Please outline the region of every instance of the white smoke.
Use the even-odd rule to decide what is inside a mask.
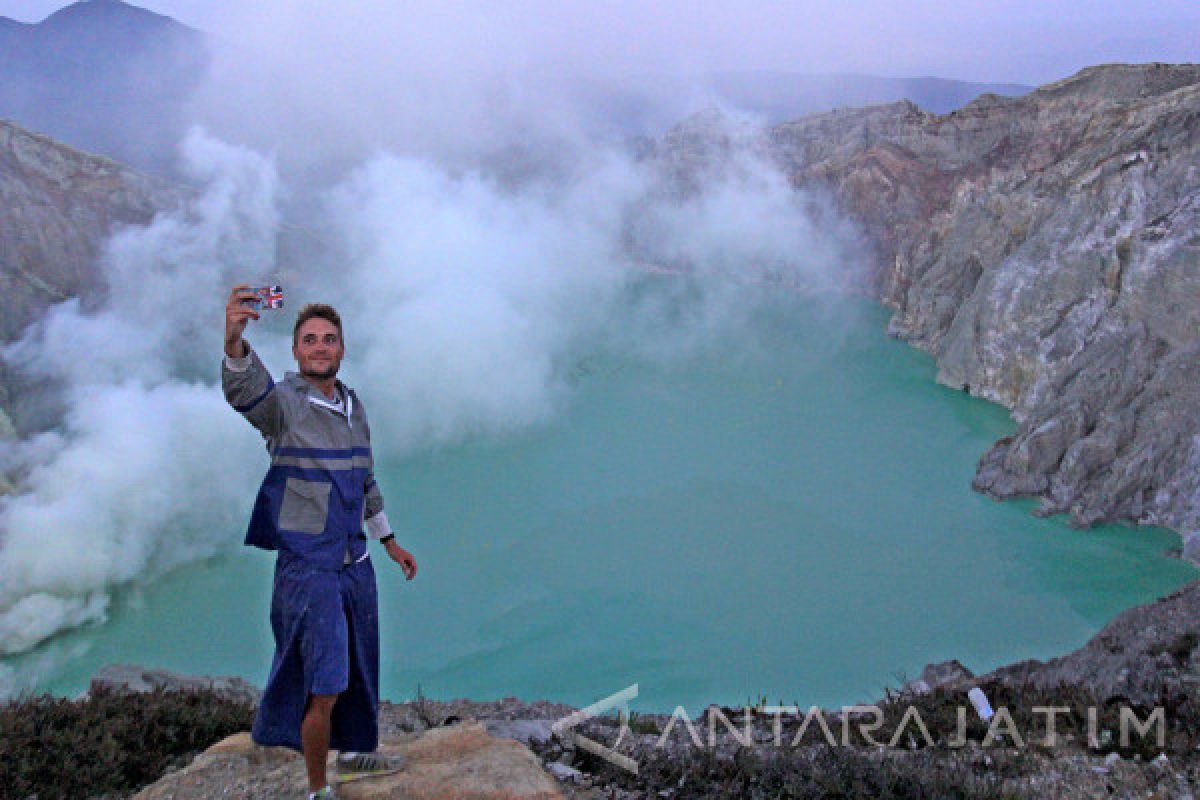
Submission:
[[[196,134],[185,143],[185,158],[206,188],[182,209],[157,216],[147,227],[126,229],[112,238],[103,258],[109,298],[102,311],[86,314],[74,300],[60,305],[5,355],[16,367],[63,384],[67,410],[61,429],[5,448],[4,461],[23,477],[21,494],[0,499],[0,653],[21,652],[63,629],[103,619],[112,588],[212,554],[234,543],[254,482],[262,447],[247,439],[211,383],[220,347],[220,310],[231,275],[260,270],[272,262],[277,219],[274,211],[275,175],[269,160]]]
[[[395,444],[407,447],[526,426],[549,418],[563,399],[562,367],[575,343],[601,320],[594,318],[620,287],[627,271],[617,248],[621,209],[639,183],[627,164],[609,161],[584,181],[559,184],[551,194],[537,187],[512,192],[477,174],[453,177],[430,162],[386,156],[373,160],[336,192],[330,206],[355,255],[353,276],[343,297],[358,320],[347,333],[363,379],[369,379],[388,401],[372,413]]]
[[[105,619],[112,591],[238,545],[267,458],[258,435],[225,404],[218,384],[223,304],[232,284],[267,280],[284,284],[289,310],[309,301],[331,301],[342,310],[348,351],[342,375],[365,398],[378,451],[394,459],[442,444],[525,431],[569,410],[574,365],[598,352],[679,364],[716,343],[730,351],[751,350],[759,303],[781,293],[825,291],[840,284],[854,264],[854,237],[810,213],[815,204],[748,148],[685,192],[652,160],[642,164],[620,147],[591,141],[551,97],[524,131],[513,113],[487,135],[486,114],[476,106],[433,124],[404,146],[395,143],[422,122],[412,110],[378,117],[384,132],[365,141],[337,126],[328,130],[271,108],[244,115],[286,129],[282,151],[294,154],[322,130],[332,135],[313,147],[328,183],[309,184],[310,170],[280,172],[273,157],[196,132],[183,145],[186,169],[197,190],[180,208],[112,236],[101,263],[109,291],[100,309],[88,310],[72,301],[56,307],[4,356],[24,371],[61,388],[66,411],[58,430],[0,447],[0,466],[19,477],[20,493],[0,500],[0,655],[26,651],[60,631]],[[277,378],[290,366],[290,315],[264,315],[246,334]],[[532,110],[535,98],[511,83],[508,110]],[[298,64],[290,85],[302,85],[313,65]],[[241,140],[272,138],[256,123]],[[323,98],[344,112],[347,95]],[[347,121],[359,132],[370,128],[361,116]],[[442,142],[447,123],[463,135]],[[320,248],[296,246],[306,236]]]

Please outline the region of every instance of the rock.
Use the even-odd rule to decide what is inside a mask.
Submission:
[[[284,747],[262,747],[254,743],[249,732],[242,732],[228,737],[208,748],[202,755],[212,757],[236,756],[245,759],[247,764],[257,767],[271,769],[294,762],[299,756],[296,752]]]
[[[927,694],[936,689],[955,685],[974,679],[974,673],[957,660],[950,660],[942,662],[926,664],[919,678],[907,683],[904,690],[913,694]]]
[[[1181,556],[1186,560],[1200,567],[1200,531],[1190,531],[1184,537],[1184,541]]]
[[[98,303],[106,290],[100,255],[108,237],[123,226],[147,224],[158,211],[178,207],[190,190],[143,174],[108,159],[76,150],[0,119],[0,247],[0,295],[3,299],[3,312],[0,316],[0,348],[18,338],[31,324],[43,317],[50,306],[77,297],[86,307]],[[19,431],[46,430],[60,422],[58,402],[38,379],[19,373],[0,357],[0,440],[11,438]],[[0,475],[0,495],[15,493],[20,477]]]
[[[1200,655],[1200,581],[1195,581],[1155,602],[1121,612],[1082,647],[1064,656],[1044,662],[1028,661],[1002,667],[980,678],[980,682],[997,680],[1016,688],[1027,684],[1037,688],[1050,688],[1062,685],[1085,688],[1103,701],[1119,698],[1134,705],[1153,706],[1163,694],[1188,695],[1194,693]]]
[[[546,769],[556,778],[561,781],[577,782],[581,782],[583,778],[583,773],[577,769],[558,762],[552,762],[546,765]]]
[[[463,723],[383,740],[379,751],[405,757],[407,765],[402,771],[389,775],[358,779],[338,786],[338,796],[347,800],[383,800],[388,797],[409,800],[443,800],[452,796],[481,800],[561,800],[564,794],[530,751],[511,739],[490,737],[484,725],[472,720]],[[166,776],[135,795],[135,800],[197,800],[214,797],[245,798],[272,798],[303,797],[307,784],[302,756],[284,748],[263,748],[254,744],[246,732],[225,739],[198,756],[189,767]],[[329,768],[332,776],[334,754],[330,755]]]
[[[132,664],[105,665],[95,674],[90,684],[90,691],[104,690],[136,692],[146,692],[162,689],[169,691],[205,689],[221,692],[257,705],[261,691],[237,676],[212,677],[208,676],[188,676],[161,669],[148,669]]]
[[[432,727],[421,714],[415,703],[394,704],[383,701],[380,708],[381,737],[393,734],[420,732]]]
[[[516,720],[486,720],[484,723],[490,735],[499,738],[509,738],[528,746],[535,745],[547,745],[553,738],[552,726],[554,721],[541,719],[518,719]]]

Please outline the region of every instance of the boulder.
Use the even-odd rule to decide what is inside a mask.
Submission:
[[[511,720],[488,720],[484,723],[489,734],[496,737],[513,739],[527,746],[548,744],[553,738],[552,726],[555,720],[537,719],[515,719]]]
[[[904,688],[905,692],[919,695],[929,693],[938,688],[948,687],[963,683],[974,678],[974,673],[955,658],[947,661],[927,664],[918,678],[906,684]]]
[[[148,692],[160,689],[169,691],[190,690],[211,690],[230,695],[256,705],[262,692],[238,676],[188,676],[161,669],[148,669],[134,664],[113,664],[102,667],[94,676],[90,685],[90,691],[105,690],[135,692]]]
[[[391,775],[362,778],[338,785],[338,796],[344,800],[382,800],[387,797],[408,800],[449,800],[459,798],[477,800],[561,800],[564,796],[553,778],[529,750],[513,739],[492,737],[483,723],[471,720],[462,723],[384,739],[379,751],[404,757],[406,768]],[[184,769],[167,775],[134,796],[134,800],[198,800],[209,797],[266,799],[303,797],[307,787],[303,761],[300,754],[283,748],[264,748],[253,743],[248,733],[239,733],[212,746]],[[332,774],[334,754],[330,754],[329,769]]]

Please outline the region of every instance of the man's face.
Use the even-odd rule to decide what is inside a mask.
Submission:
[[[301,375],[316,380],[329,380],[336,376],[344,353],[344,348],[337,327],[331,322],[318,316],[305,321],[298,330],[296,340],[293,346],[293,354],[297,361]]]

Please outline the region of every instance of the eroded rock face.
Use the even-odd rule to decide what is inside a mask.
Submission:
[[[105,158],[87,154],[0,120],[0,254],[0,294],[4,299],[0,323],[0,342],[11,341],[50,304],[78,296],[87,297],[101,288],[96,259],[100,246],[118,225],[147,223],[156,211],[179,203],[179,192],[167,183],[144,175]]]
[[[936,356],[940,381],[1010,407],[1020,428],[982,457],[974,486],[996,497],[1039,495],[1042,513],[1066,512],[1078,526],[1122,519],[1166,525],[1186,533],[1200,529],[1200,367],[1200,268],[1200,65],[1113,65],[1092,68],[1021,98],[982,97],[956,112],[933,116],[908,103],[815,115],[765,131],[761,146],[787,171],[796,186],[829,193],[841,209],[859,222],[876,249],[872,291],[896,311],[888,330]],[[670,147],[662,147],[658,157],[671,161]]]
[[[0,348],[18,338],[27,326],[44,315],[48,306],[76,297],[86,306],[99,301],[104,290],[99,264],[100,250],[110,234],[121,226],[147,224],[158,210],[176,207],[184,196],[185,189],[147,176],[105,158],[84,153],[0,120]],[[42,415],[14,370],[0,358],[0,441],[31,432]],[[0,474],[0,496],[14,491],[14,478]]]

